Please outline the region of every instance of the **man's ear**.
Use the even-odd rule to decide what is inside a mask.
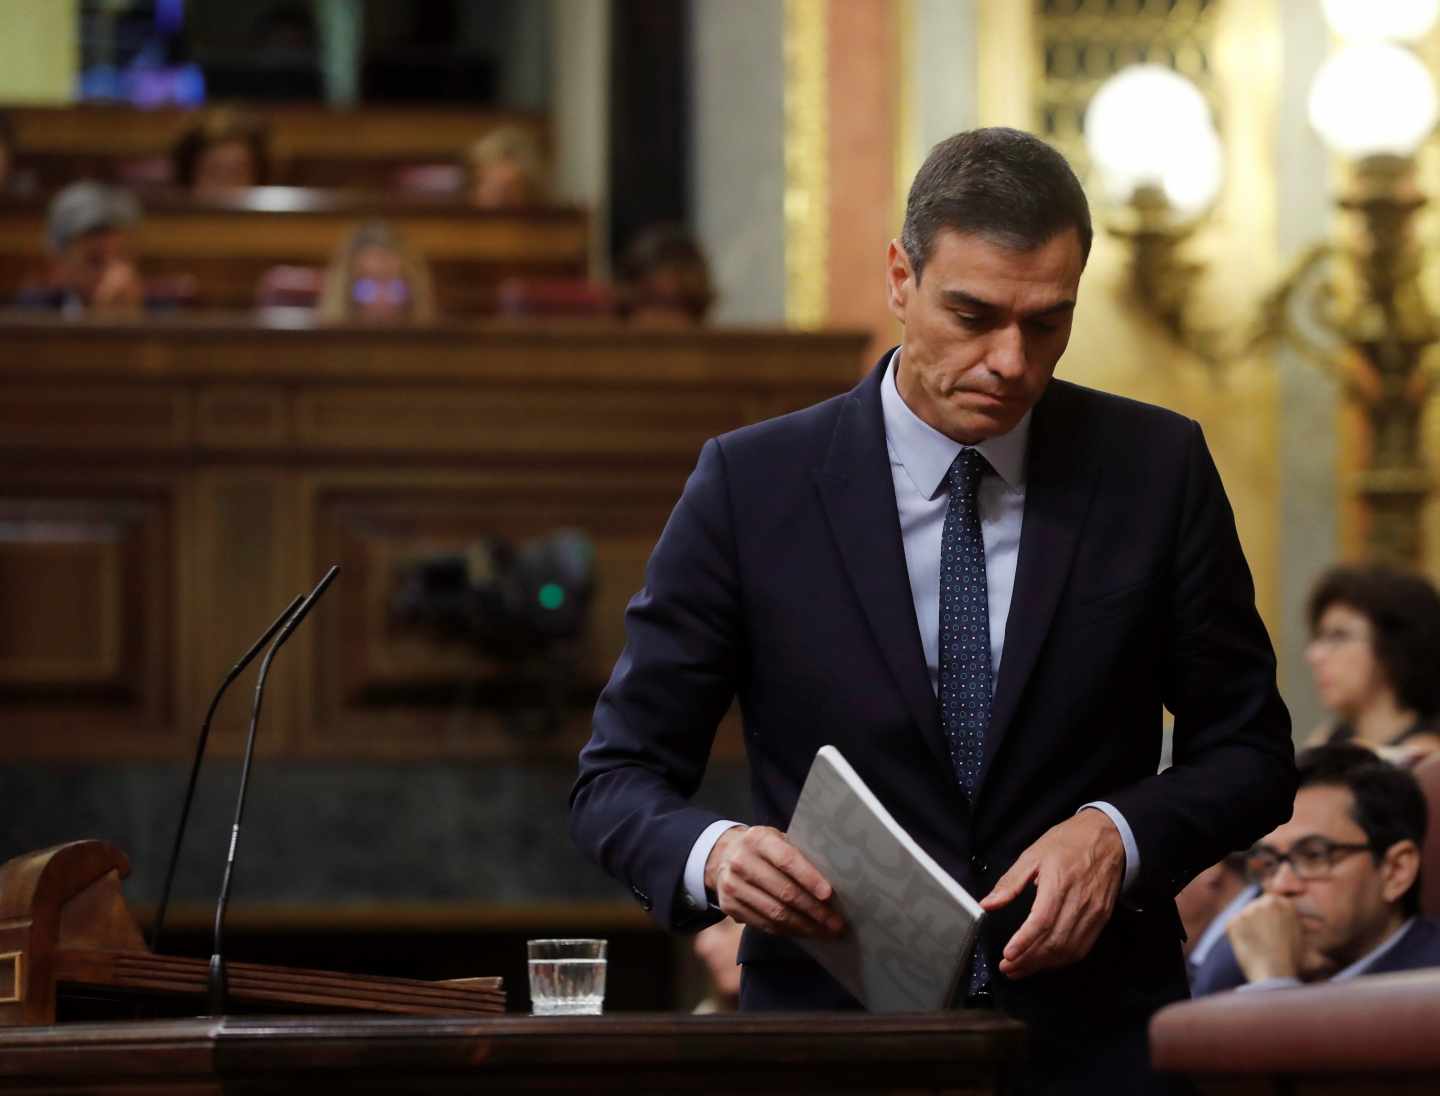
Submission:
[[[1419,873],[1421,860],[1419,847],[1413,840],[1405,839],[1390,846],[1386,851],[1380,866],[1382,877],[1382,897],[1389,903],[1398,902],[1414,883]]]
[[[886,280],[887,284],[887,304],[892,314],[903,324],[908,303],[916,288],[912,266],[905,250],[898,239],[890,242],[887,252]]]

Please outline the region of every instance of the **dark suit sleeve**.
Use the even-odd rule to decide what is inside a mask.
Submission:
[[[596,707],[591,739],[581,753],[579,778],[571,794],[571,832],[576,843],[611,875],[628,883],[638,900],[668,929],[699,928],[717,917],[693,912],[679,898],[685,861],[697,837],[718,815],[688,803],[701,781],[717,726],[735,697],[743,639],[732,522],[721,446],[713,439],[703,447],[699,461],[648,562],[644,588],[630,601],[625,618],[627,644]]]
[[[1194,974],[1191,986],[1192,996],[1196,998],[1234,989],[1248,982],[1238,963],[1228,937],[1223,936],[1217,941]]]
[[[1297,782],[1289,717],[1276,688],[1274,651],[1254,603],[1254,588],[1223,487],[1198,425],[1191,423],[1185,459],[1183,498],[1167,587],[1169,600],[1161,674],[1164,703],[1174,716],[1172,768],[1107,797],[1129,822],[1139,846],[1140,870],[1130,894],[1143,907],[1147,895],[1168,899],[1199,872],[1231,851],[1247,847],[1290,817]]]

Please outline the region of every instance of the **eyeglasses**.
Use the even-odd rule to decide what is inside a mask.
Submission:
[[[1264,845],[1257,845],[1245,854],[1245,875],[1250,882],[1263,885],[1274,876],[1282,864],[1288,863],[1298,878],[1307,881],[1325,879],[1329,877],[1335,865],[1346,856],[1363,851],[1372,851],[1373,847],[1370,843],[1338,843],[1320,836],[1313,836],[1301,840],[1286,854]]]
[[[396,304],[402,304],[408,302],[410,295],[408,284],[404,278],[389,279],[359,278],[354,281],[351,289],[353,300],[359,304],[366,305],[382,302]]]
[[[1319,630],[1313,633],[1310,642],[1312,646],[1331,648],[1357,642],[1368,642],[1368,637],[1358,630],[1345,628],[1331,628]]]

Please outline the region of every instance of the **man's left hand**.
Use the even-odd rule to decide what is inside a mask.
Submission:
[[[1116,827],[1103,812],[1088,808],[1050,829],[1018,858],[980,904],[987,911],[998,909],[1013,900],[1033,880],[1037,893],[1030,913],[1005,946],[999,971],[1016,980],[1049,969],[1068,965],[1086,957],[1111,915],[1123,881],[1125,862],[1124,844]]]

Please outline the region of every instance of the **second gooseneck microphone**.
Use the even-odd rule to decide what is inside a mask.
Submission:
[[[302,595],[296,597],[284,611],[264,632],[226,675],[213,697],[203,721],[181,810],[170,859],[168,863],[150,942],[152,952],[159,952],[169,901],[202,763],[213,718],[223,696],[232,683],[305,601]]]
[[[208,995],[210,1015],[223,1015],[226,993],[226,981],[223,956],[223,925],[231,887],[257,730],[268,673],[274,657],[340,572],[337,564],[331,567],[295,611],[286,620],[266,653],[259,670],[244,754],[236,806],[225,867],[214,922],[213,950],[208,973]]]

